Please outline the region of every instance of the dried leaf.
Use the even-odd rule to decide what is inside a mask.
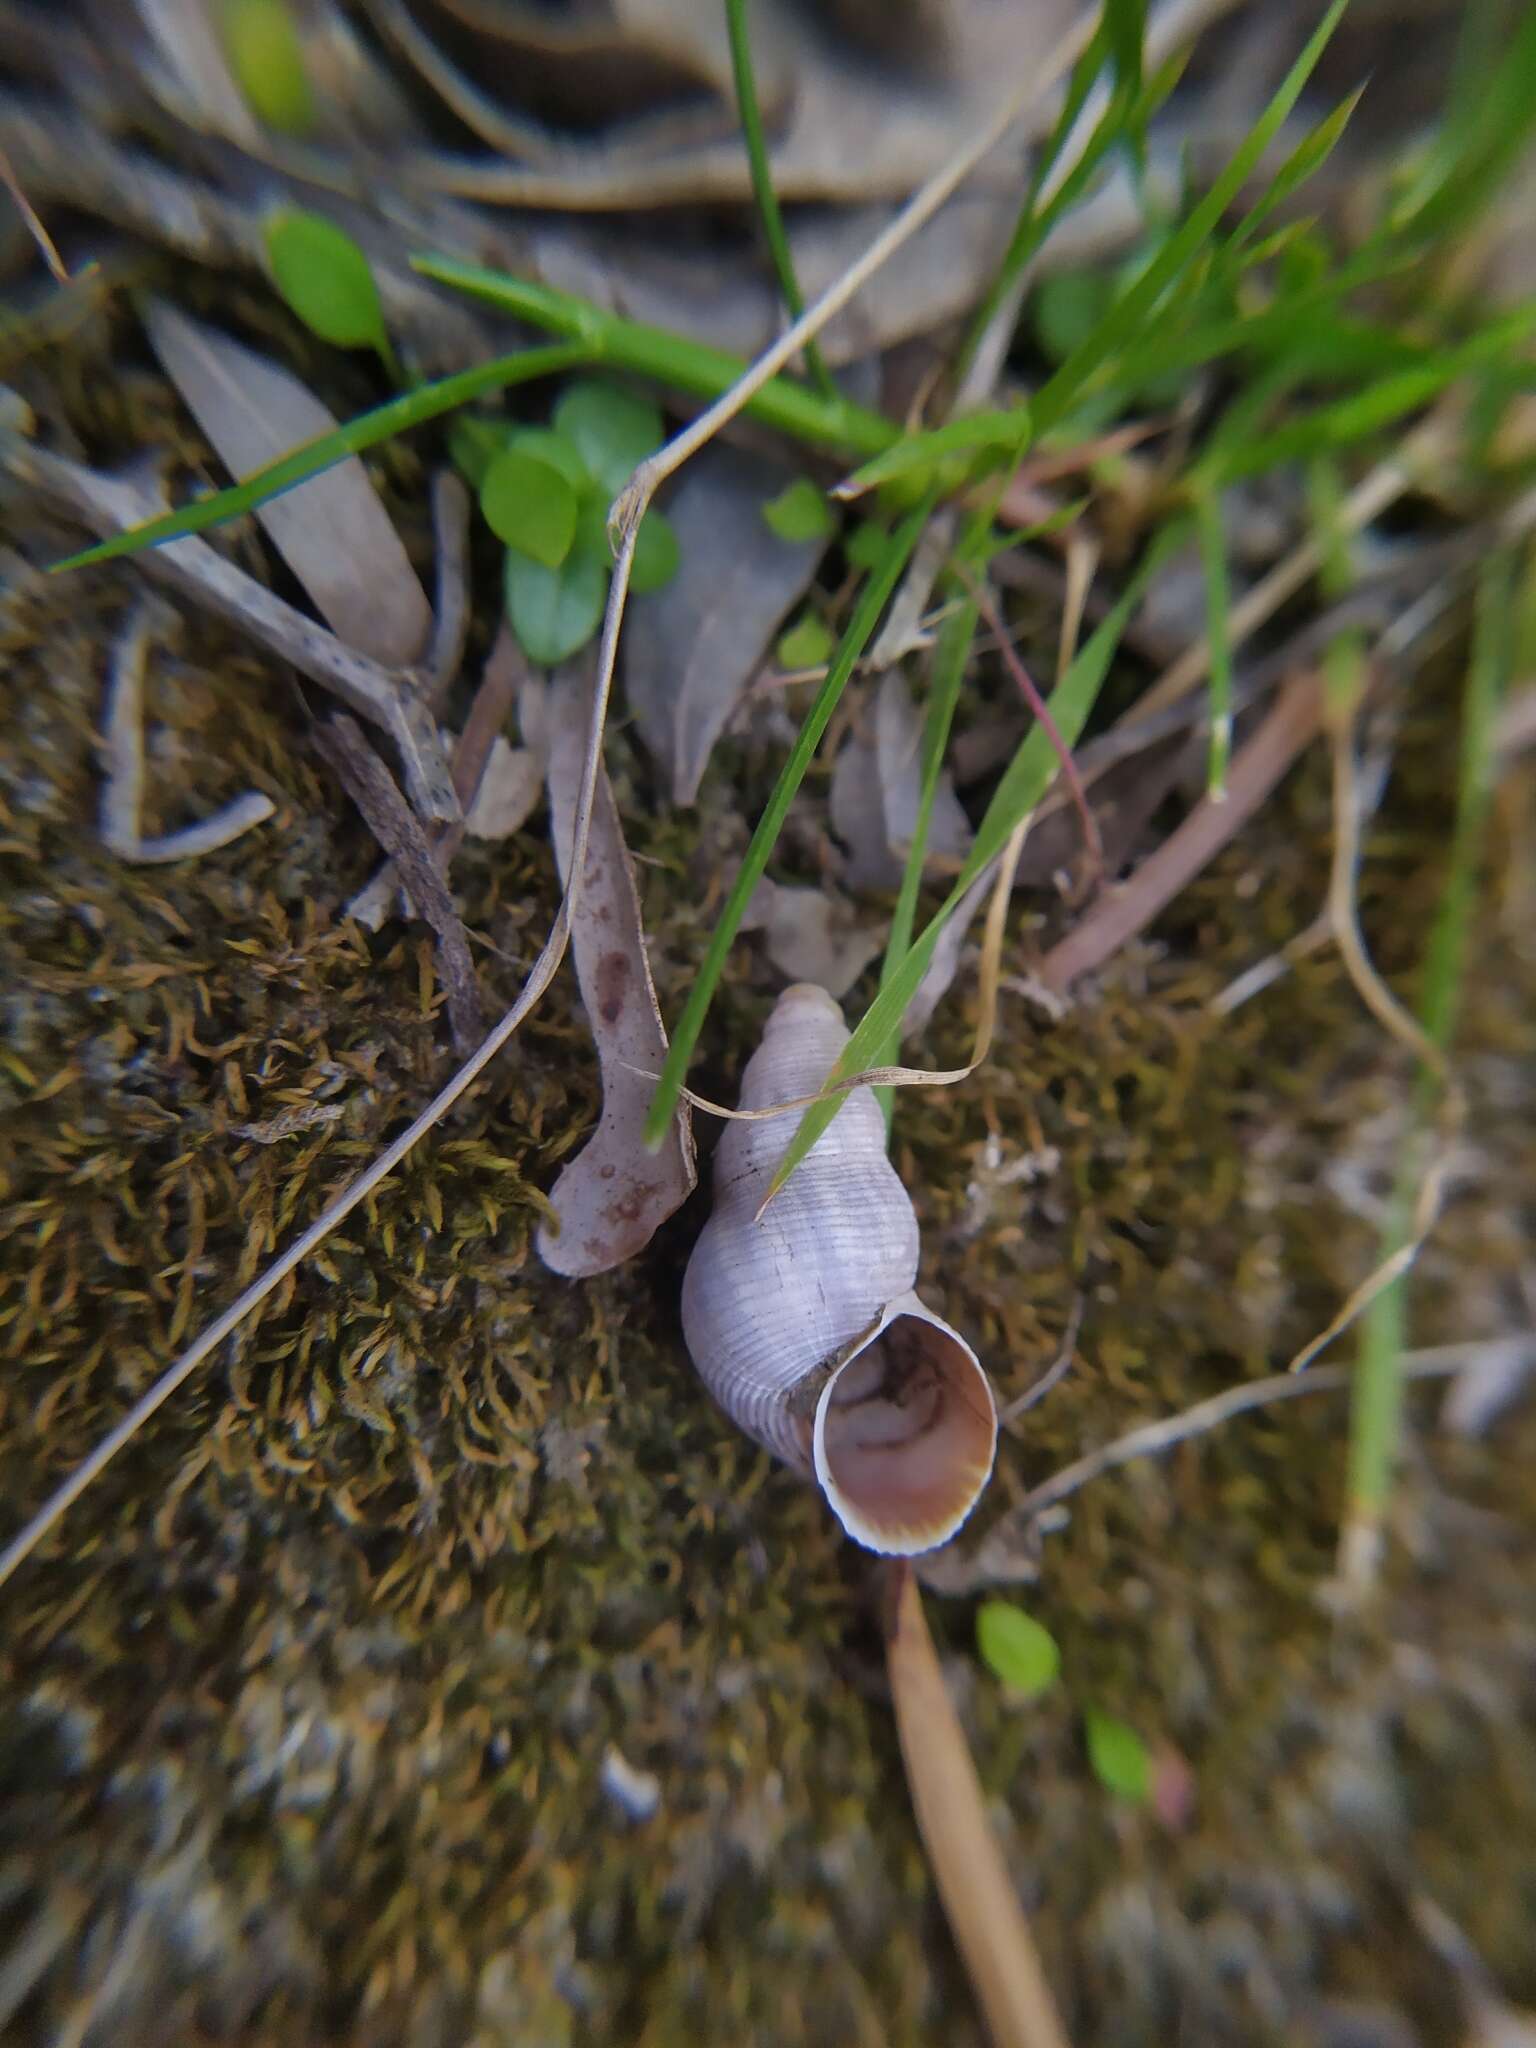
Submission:
[[[578,980],[602,1070],[603,1106],[596,1130],[578,1155],[564,1167],[550,1197],[560,1228],[541,1227],[537,1246],[546,1266],[570,1278],[587,1277],[610,1270],[635,1255],[687,1197],[697,1182],[691,1124],[685,1107],[657,1153],[648,1152],[641,1136],[652,1087],[668,1046],[649,969],[634,876],[607,773],[600,763],[587,854],[570,939]],[[587,736],[588,692],[581,680],[567,672],[550,691],[547,708],[548,782],[553,839],[563,879],[567,874]]]
[[[521,828],[538,803],[544,781],[541,760],[528,748],[515,749],[498,733],[480,777],[478,788],[464,820],[464,828],[470,837],[490,841],[503,840]]]
[[[790,981],[814,982],[840,1001],[881,949],[885,938],[880,928],[859,922],[851,904],[821,888],[784,886],[766,878],[756,890],[742,928],[763,930],[770,959]]]
[[[773,533],[763,519],[763,508],[785,486],[786,472],[762,459],[724,446],[711,446],[694,458],[666,509],[680,547],[679,571],[663,591],[631,601],[626,623],[626,694],[647,745],[669,773],[675,802],[694,803],[713,747],[734,711],[782,620],[803,595],[816,571],[825,543],[819,540],[788,542]]]
[[[893,669],[883,678],[875,704],[875,749],[887,842],[893,853],[904,859],[913,840],[921,794],[921,747],[924,721],[900,669]],[[972,842],[971,828],[947,770],[940,773],[928,833],[925,867],[931,872],[955,873],[963,864]]]
[[[385,666],[404,667],[422,655],[432,620],[423,587],[360,460],[353,457],[258,508],[257,518],[336,636]],[[304,440],[336,429],[334,416],[289,372],[220,331],[193,320],[162,300],[151,300],[143,319],[156,355],[226,467],[238,480]]]
[[[874,738],[855,731],[847,737],[835,760],[829,802],[832,829],[847,852],[843,876],[848,887],[857,892],[894,892],[899,886],[903,867],[889,846]]]

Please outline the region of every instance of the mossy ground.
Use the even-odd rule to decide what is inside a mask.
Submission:
[[[675,1301],[697,1203],[629,1270],[580,1286],[546,1274],[532,1248],[544,1191],[596,1108],[595,1063],[565,974],[479,1091],[143,1432],[5,1593],[0,1909],[14,2039],[147,2043],[978,2042],[979,2028],[924,1871],[883,1689],[870,1563],[839,1540],[816,1498],[758,1456],[707,1404],[682,1351]],[[1530,1411],[1475,1446],[1441,1439],[1420,1390],[1385,1596],[1368,1620],[1341,1626],[1323,1606],[1339,1509],[1346,1408],[1337,1396],[1289,1405],[1086,1489],[1024,1598],[1061,1642],[1065,1682],[1040,1704],[1011,1707],[971,1653],[972,1602],[928,1602],[1008,1851],[1078,2043],[1456,2041],[1455,1995],[1407,1914],[1423,1892],[1461,1923],[1511,1994],[1535,2003],[1536,1768]],[[186,1340],[421,1103],[451,1065],[427,936],[412,926],[369,939],[339,917],[373,860],[363,828],[305,746],[301,704],[285,676],[197,618],[151,667],[152,830],[258,786],[279,804],[271,823],[202,862],[136,871],[99,848],[93,747],[109,646],[138,587],[132,567],[14,591],[3,619],[5,1210],[0,1486],[13,1525]],[[992,1511],[1092,1443],[1284,1361],[1369,1268],[1408,1077],[1326,954],[1222,1022],[1208,998],[1315,915],[1327,870],[1327,773],[1315,759],[1139,949],[1056,1024],[1009,997],[991,1065],[967,1088],[902,1097],[895,1153],[923,1211],[929,1291],[974,1338],[1008,1398],[1040,1371],[1082,1290],[1081,1364],[1004,1449]],[[1506,1326],[1530,1233],[1535,973],[1519,880],[1536,817],[1530,774],[1505,784],[1466,999],[1467,1173],[1415,1290],[1415,1338],[1441,1341]],[[663,1007],[674,1013],[710,914],[717,857],[761,791],[750,743],[716,766],[697,815],[658,815],[648,766],[620,732],[611,759],[641,875]],[[1384,968],[1409,987],[1444,855],[1456,665],[1418,692],[1366,868],[1366,920]],[[454,874],[491,996],[511,995],[555,908],[554,867],[537,821],[507,844],[467,850]],[[1183,1756],[1195,1796],[1180,1825],[1113,1802],[1086,1768],[1079,1710],[1094,1703]],[[714,1015],[701,1086],[729,1090],[774,986],[748,941]],[[95,452],[125,452],[108,390],[171,417],[163,389],[59,373],[53,388]],[[655,1817],[627,1822],[598,1782],[608,1745],[661,1782]],[[969,1190],[991,1132],[1009,1157],[1054,1147],[1055,1169],[975,1202]],[[237,1130],[319,1102],[342,1115],[266,1145]],[[951,998],[924,1050],[940,1065],[964,1056],[967,997]]]

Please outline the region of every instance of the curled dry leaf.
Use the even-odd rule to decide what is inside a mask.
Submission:
[[[387,667],[404,667],[421,656],[432,626],[428,601],[402,542],[358,458],[352,457],[257,508],[257,515],[272,542],[337,637]],[[162,365],[230,473],[238,480],[299,444],[338,427],[334,416],[288,371],[219,330],[194,320],[162,300],[151,300],[144,312],[145,327]]]
[[[879,928],[859,922],[851,904],[822,888],[785,886],[765,877],[754,893],[741,929],[763,931],[768,956],[789,981],[815,983],[841,1001],[885,942]]]
[[[689,1111],[682,1108],[664,1144],[651,1154],[641,1136],[652,1087],[668,1047],[648,963],[633,871],[607,773],[600,762],[586,858],[571,931],[571,949],[601,1068],[604,1101],[597,1128],[580,1153],[563,1168],[550,1197],[560,1228],[540,1227],[537,1246],[546,1266],[568,1277],[583,1278],[610,1270],[636,1254],[695,1187],[696,1171]],[[569,872],[575,812],[587,739],[588,691],[569,670],[549,694],[547,709],[548,779],[552,834],[563,881]]]
[[[709,757],[783,619],[808,588],[827,544],[822,539],[788,542],[770,530],[762,509],[783,490],[791,475],[778,466],[726,446],[711,446],[694,458],[666,509],[680,546],[680,570],[662,591],[630,600],[626,620],[626,694],[648,748],[670,775],[675,802],[688,805],[695,800]]]
[[[543,775],[539,757],[528,748],[514,748],[499,733],[494,739],[471,804],[467,810],[463,827],[469,836],[488,841],[503,840],[521,828],[536,807],[542,791]]]

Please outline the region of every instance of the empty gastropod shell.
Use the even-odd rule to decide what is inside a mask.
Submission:
[[[741,1427],[787,1463],[814,1477],[846,1532],[865,1547],[891,1554],[919,1553],[946,1540],[962,1523],[987,1483],[996,1449],[996,1409],[988,1379],[969,1344],[918,1299],[919,1230],[912,1202],[887,1156],[885,1122],[871,1088],[854,1089],[809,1155],[758,1220],[757,1212],[798,1124],[798,1114],[728,1124],[715,1152],[713,1212],[688,1265],[683,1288],[683,1325],[692,1359],[714,1397]],[[818,986],[798,983],[783,993],[742,1079],[741,1108],[756,1110],[818,1091],[850,1036],[836,1002]]]

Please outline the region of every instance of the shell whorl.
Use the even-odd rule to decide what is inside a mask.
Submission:
[[[815,1476],[849,1534],[874,1549],[910,1553],[943,1541],[965,1517],[989,1474],[997,1429],[990,1387],[970,1348],[914,1296],[920,1242],[913,1204],[887,1156],[884,1118],[870,1088],[855,1091],[759,1222],[754,1219],[801,1116],[728,1123],[715,1154],[715,1208],[689,1263],[683,1287],[683,1328],[695,1365],[715,1398],[740,1426],[793,1467]],[[740,1107],[760,1108],[817,1092],[849,1038],[840,1009],[825,990],[803,983],[785,990],[743,1075]]]

